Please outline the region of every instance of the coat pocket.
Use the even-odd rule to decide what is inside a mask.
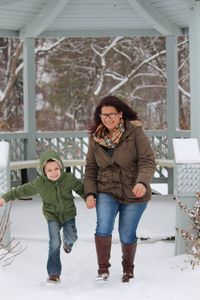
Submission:
[[[133,169],[131,169],[131,172],[126,174],[125,179],[123,185],[123,194],[124,198],[128,201],[132,201],[137,199],[139,198],[135,197],[132,191],[132,190],[134,187],[136,183],[136,177],[134,171],[133,173]]]
[[[132,188],[130,187],[124,186],[123,190],[123,194],[125,199],[131,201],[138,199],[140,198],[135,197],[132,191]]]

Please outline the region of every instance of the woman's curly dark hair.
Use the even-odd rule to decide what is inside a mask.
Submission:
[[[136,112],[128,105],[123,101],[116,96],[107,96],[103,98],[102,98],[100,102],[96,108],[94,112],[92,123],[90,127],[89,128],[89,133],[92,134],[94,133],[101,122],[100,113],[101,115],[101,110],[103,106],[110,106],[114,107],[117,111],[118,112],[122,112],[123,114],[123,119],[125,120],[129,120],[133,121],[134,120],[138,120],[138,116]]]

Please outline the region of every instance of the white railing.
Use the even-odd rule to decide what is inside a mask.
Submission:
[[[11,185],[16,186],[20,184],[20,182],[26,182],[27,178],[31,180],[34,176],[31,175],[36,171],[31,169],[38,165],[38,159],[41,152],[50,149],[59,153],[62,158],[67,160],[67,164],[69,161],[78,162],[70,166],[65,165],[68,170],[68,166],[73,174],[81,178],[84,178],[84,165],[79,165],[77,164],[86,158],[88,147],[88,135],[86,131],[60,132],[36,132],[35,135],[35,155],[29,155],[27,144],[29,139],[29,133],[22,131],[24,132],[4,133],[0,133],[0,140],[9,142],[10,146],[11,176]],[[169,143],[167,135],[167,131],[163,130],[155,131],[147,130],[146,132],[150,139],[157,161],[156,171],[154,176],[153,183],[158,183],[167,184],[169,191],[173,190],[173,171],[173,158],[171,154],[169,157],[168,153],[172,153],[168,150]],[[176,131],[176,138],[182,137],[189,138],[190,132],[188,131]]]

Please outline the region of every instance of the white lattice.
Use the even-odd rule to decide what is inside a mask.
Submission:
[[[9,188],[8,183],[8,173],[7,169],[2,169],[4,170],[0,170],[0,194],[3,194],[7,192]]]
[[[176,170],[177,176],[176,181],[177,179],[176,185],[177,183],[177,189],[178,193],[184,194],[185,193],[196,194],[197,191],[200,191],[200,165],[198,164],[183,164],[181,165],[177,165]]]

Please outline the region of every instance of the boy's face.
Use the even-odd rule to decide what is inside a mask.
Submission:
[[[51,181],[55,181],[58,180],[61,175],[61,171],[59,163],[55,161],[50,161],[52,162],[47,162],[44,167],[44,171],[48,179],[53,180]]]

